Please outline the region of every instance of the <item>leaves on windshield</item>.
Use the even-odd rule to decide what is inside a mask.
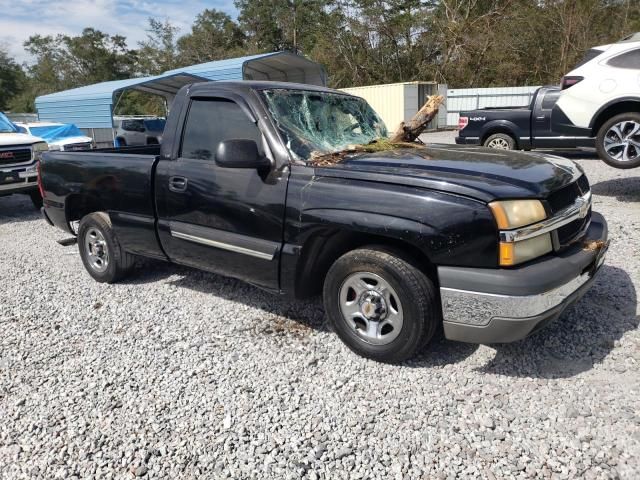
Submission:
[[[351,145],[339,151],[335,152],[319,154],[314,154],[308,163],[314,166],[332,166],[341,162],[350,155],[361,153],[372,153],[388,151],[400,149],[414,149],[423,148],[425,144],[410,142],[394,142],[388,139],[384,138],[369,143],[365,145]]]

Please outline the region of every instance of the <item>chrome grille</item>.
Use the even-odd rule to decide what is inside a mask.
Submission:
[[[588,213],[584,218],[575,220],[570,223],[559,228],[557,230],[558,239],[560,246],[568,245],[569,244],[578,237],[589,224],[591,217],[591,208]]]
[[[11,148],[13,149],[0,150],[0,166],[9,165],[19,164],[24,163],[31,161],[32,157],[32,153],[30,148]]]
[[[573,204],[578,197],[583,196],[590,190],[589,183],[585,175],[582,175],[578,180],[552,193],[547,197],[547,201],[551,209],[551,213],[554,214]]]
[[[588,180],[584,174],[574,182],[550,194],[547,198],[547,202],[552,214],[553,215],[574,204],[579,197],[582,197],[589,192],[590,188]],[[554,233],[557,237],[557,244],[561,248],[569,244],[578,238],[585,230],[588,226],[591,218],[591,207],[584,218],[579,218],[557,229]]]

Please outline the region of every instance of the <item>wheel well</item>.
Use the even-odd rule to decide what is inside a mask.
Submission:
[[[411,263],[422,271],[437,285],[437,272],[436,268],[419,248],[404,241],[378,235],[373,235],[366,233],[346,231],[332,231],[322,235],[317,235],[307,241],[303,247],[296,275],[296,296],[303,299],[321,293],[326,275],[332,264],[341,256],[348,252],[361,247],[369,246],[385,250]]]
[[[483,145],[487,138],[492,135],[499,133],[505,134],[513,138],[516,147],[518,147],[518,139],[510,129],[506,127],[493,127],[485,133],[480,140],[480,144]]]
[[[640,101],[629,100],[613,104],[607,107],[601,112],[597,116],[592,129],[591,136],[596,136],[603,124],[613,117],[622,113],[635,112],[640,112]]]
[[[103,210],[102,206],[98,199],[95,198],[88,195],[73,195],[66,199],[65,205],[67,222],[77,221],[82,219],[87,214]]]

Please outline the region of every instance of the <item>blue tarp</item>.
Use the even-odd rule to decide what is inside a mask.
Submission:
[[[64,125],[42,126],[36,126],[28,127],[32,135],[42,138],[49,143],[73,137],[86,136],[78,127],[73,124],[62,124]]]
[[[19,132],[18,127],[11,122],[1,111],[0,113],[0,132],[11,133],[17,133]]]

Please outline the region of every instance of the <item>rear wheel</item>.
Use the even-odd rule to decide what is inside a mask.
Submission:
[[[433,337],[438,325],[441,322],[434,285],[425,274],[409,262],[390,253],[372,248],[363,248],[346,253],[333,264],[326,277],[323,292],[325,310],[337,334],[348,347],[358,354],[378,361],[396,363],[410,358]]]
[[[603,124],[598,133],[596,140],[596,147],[600,158],[609,165],[616,168],[625,169],[640,167],[640,113],[631,112],[618,115],[612,118]]]
[[[504,150],[511,150],[515,149],[516,143],[514,138],[507,134],[503,133],[496,133],[488,137],[482,145],[489,148]]]
[[[96,281],[106,283],[114,283],[126,276],[133,268],[135,257],[123,250],[114,232],[109,216],[103,212],[94,212],[83,217],[78,228],[78,243],[80,255],[86,270]]]

